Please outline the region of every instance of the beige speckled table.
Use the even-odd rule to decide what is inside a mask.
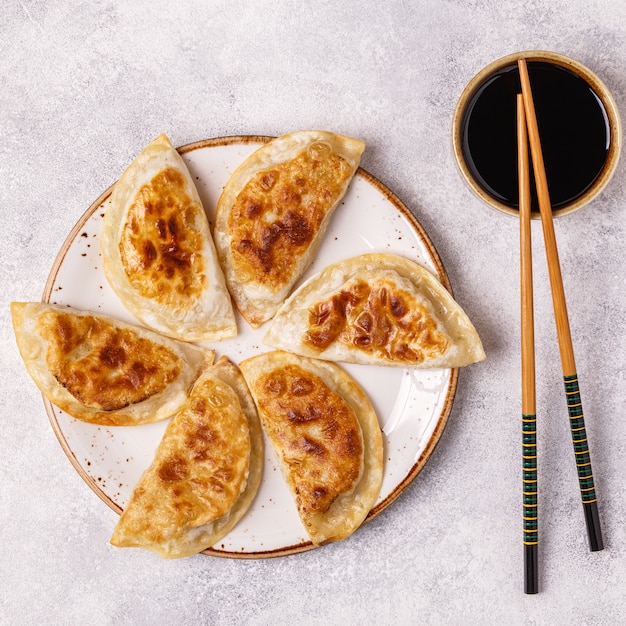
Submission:
[[[390,2],[211,1],[57,2],[7,0],[0,16],[0,212],[5,240],[0,253],[1,321],[0,399],[3,419],[0,443],[0,624],[619,624],[626,613],[626,419],[626,283],[623,270],[626,247],[626,161],[621,161],[608,188],[586,208],[555,221],[606,542],[603,552],[589,553],[571,451],[550,295],[539,224],[534,222],[541,529],[541,594],[527,597],[522,592],[518,263],[518,222],[484,206],[465,186],[455,166],[451,146],[451,121],[458,96],[475,73],[490,61],[522,49],[543,49],[563,53],[589,66],[609,86],[621,110],[626,110],[626,5],[620,0],[564,0],[503,3],[499,0]],[[448,425],[429,463],[395,503],[346,541],[280,559],[242,560],[205,556],[170,562],[137,550],[117,550],[107,543],[117,516],[82,482],[57,442],[38,393],[19,358],[10,324],[9,301],[40,299],[58,248],[81,215],[150,139],[165,131],[178,146],[203,138],[242,134],[275,135],[301,128],[323,128],[359,137],[368,142],[362,165],[400,196],[430,236],[448,272],[456,297],[473,320],[483,340],[488,360],[462,370]]]

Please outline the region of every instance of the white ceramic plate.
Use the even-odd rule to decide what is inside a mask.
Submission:
[[[414,372],[397,368],[343,365],[369,395],[379,417],[385,448],[384,478],[380,496],[368,520],[394,501],[420,471],[433,451],[444,429],[456,389],[458,370],[443,369]],[[359,169],[342,203],[335,212],[315,260],[303,280],[331,263],[366,252],[393,252],[415,260],[437,275],[448,289],[448,279],[437,253],[420,225],[395,195],[366,171]],[[133,427],[108,427],[89,424],[76,420],[45,400],[46,409],[58,439],[76,470],[100,498],[118,513],[123,510],[140,475],[149,466],[167,422]],[[99,241],[104,213],[110,200],[110,188],[98,198],[77,223],[62,246],[48,279],[43,300],[108,314],[129,322],[138,323],[126,310],[106,282],[102,269]],[[207,554],[243,558],[266,557],[290,554],[313,548],[298,517],[292,498],[283,481],[271,448],[267,443],[263,481],[252,507],[236,527],[217,545],[207,550]],[[247,136],[218,138],[186,145],[179,149],[192,173],[211,223],[220,193],[229,176],[246,157],[269,138]],[[267,349],[261,342],[266,326],[254,331],[238,316],[239,334],[236,338],[211,344],[217,358],[224,353],[235,363]]]

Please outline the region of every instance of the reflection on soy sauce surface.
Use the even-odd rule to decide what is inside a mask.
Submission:
[[[528,62],[528,66],[552,207],[556,209],[578,198],[594,183],[606,163],[610,140],[610,130],[606,111],[598,96],[582,78],[562,66],[546,62]],[[516,112],[516,94],[521,91],[517,64],[512,64],[491,75],[479,86],[469,101],[462,122],[462,150],[469,170],[483,189],[498,201],[514,209],[518,207]],[[532,181],[533,210],[537,210],[536,192]]]

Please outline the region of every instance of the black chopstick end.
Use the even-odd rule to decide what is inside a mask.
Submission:
[[[604,546],[597,503],[595,500],[594,502],[584,503],[585,523],[586,521],[590,550],[593,552],[603,550]]]
[[[539,590],[538,578],[538,546],[535,544],[524,544],[524,594],[537,594]]]

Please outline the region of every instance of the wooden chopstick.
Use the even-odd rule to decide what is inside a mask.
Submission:
[[[522,460],[523,506],[524,580],[524,592],[528,594],[538,594],[538,511],[536,411],[533,292],[531,234],[531,207],[528,139],[525,113],[522,95],[518,93],[517,100],[518,178],[519,184],[520,242],[521,346],[522,394]]]
[[[591,551],[598,551],[604,548],[585,424],[570,329],[557,246],[553,223],[552,211],[531,86],[526,61],[520,58],[518,65],[535,180],[547,258],[548,267],[565,388],[572,440],[574,448],[579,485],[584,511],[588,537]]]

